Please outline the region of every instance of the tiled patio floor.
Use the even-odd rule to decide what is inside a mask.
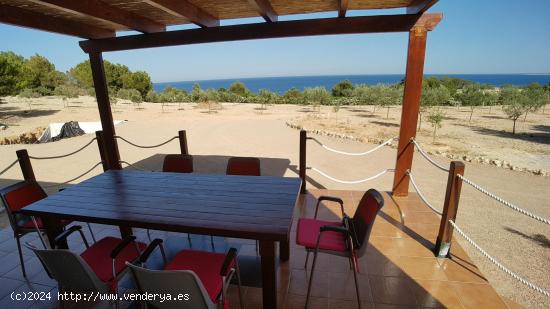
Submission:
[[[420,202],[416,195],[394,200],[384,193],[386,203],[373,228],[367,253],[359,262],[361,272],[359,278],[362,304],[364,308],[509,308],[496,293],[464,251],[456,242],[451,246],[452,259],[436,259],[432,252],[439,225],[439,218]],[[25,261],[27,268],[27,279],[22,277],[15,241],[10,228],[0,231],[0,308],[57,308],[56,301],[12,301],[10,294],[14,291],[53,291],[52,296],[57,296],[56,283],[47,277],[40,263],[31,251],[24,250]],[[279,308],[304,308],[309,272],[304,269],[305,250],[295,245],[296,222],[299,217],[312,217],[317,195],[335,195],[344,199],[346,212],[351,215],[363,192],[319,190],[312,190],[308,195],[302,197],[296,211],[291,238],[291,256],[289,262],[279,264],[278,284]],[[320,254],[315,274],[310,308],[353,308],[357,307],[353,275],[345,258]],[[261,288],[244,287],[244,308],[261,308]],[[339,218],[340,211],[337,205],[326,204],[320,207],[319,218],[333,220]],[[118,228],[94,224],[94,232],[98,238],[108,235],[117,235]],[[228,240],[241,244],[240,255],[255,255],[254,241]],[[239,304],[236,289],[233,285],[229,291],[232,307],[237,308]],[[69,244],[74,251],[83,248],[76,237]],[[35,235],[24,236],[23,241],[37,241]],[[143,240],[147,239],[143,231],[136,231],[136,235]],[[155,237],[163,237],[173,233],[156,233]],[[69,307],[82,308],[84,304],[80,303]],[[96,303],[85,307],[97,307]]]

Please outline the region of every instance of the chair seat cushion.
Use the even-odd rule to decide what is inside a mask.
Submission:
[[[18,221],[18,227],[26,229],[35,229],[35,225],[30,217],[26,217],[21,219]],[[39,218],[35,218],[39,229],[44,229],[43,221]],[[65,226],[73,222],[72,220],[61,220],[61,225]]]
[[[317,245],[317,241],[320,230],[321,227],[326,225],[335,226],[342,226],[341,222],[326,221],[306,218],[301,218],[298,222],[296,243],[309,249],[315,249]],[[319,242],[319,249],[322,250],[336,251],[343,252],[347,250],[344,235],[341,233],[330,231],[323,232],[323,233]]]
[[[95,243],[83,252],[81,256],[84,260],[92,269],[101,281],[105,282],[109,282],[113,281],[112,260],[110,256],[112,250],[123,240],[115,237],[105,237]],[[124,248],[116,258],[115,267],[117,276],[126,267],[125,262],[127,261],[131,262],[135,260],[139,257],[140,253],[137,252],[135,244],[131,243]],[[141,252],[143,252],[147,246],[145,243],[137,242]]]
[[[173,260],[166,265],[165,270],[191,270],[198,276],[213,302],[217,302],[218,297],[222,290],[223,285],[220,273],[221,268],[225,259],[225,254],[191,250],[184,250],[176,255]],[[229,268],[234,267],[235,266],[231,264]]]

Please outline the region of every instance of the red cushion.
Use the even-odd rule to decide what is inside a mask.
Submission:
[[[13,212],[17,211],[26,206],[30,204],[40,200],[46,198],[47,196],[43,189],[42,189],[38,183],[30,182],[23,186],[5,194],[5,199],[11,211]]]
[[[178,155],[172,154],[170,155],[166,155],[164,159],[163,166],[163,172],[193,173],[193,159],[191,155]]]
[[[298,220],[296,244],[312,249],[316,248],[318,236],[320,232],[320,228],[325,225],[338,226],[342,226],[341,222],[335,222],[312,219],[302,218]],[[322,234],[319,244],[319,249],[324,250],[338,251],[342,252],[347,250],[344,235],[341,233],[331,231],[327,231]]]
[[[222,290],[223,285],[220,273],[221,268],[225,259],[225,254],[208,252],[204,251],[185,250],[177,254],[174,258],[165,268],[165,270],[192,270],[198,277],[207,291],[212,301],[216,302],[218,297]],[[235,265],[231,265],[230,268],[234,266]]]
[[[21,220],[18,222],[18,226],[22,228],[29,229],[34,229],[35,227],[34,223],[33,223],[32,219],[28,218],[28,221],[25,217],[25,220]],[[43,223],[41,219],[42,218],[35,218],[39,229],[43,229]],[[65,226],[73,222],[72,220],[61,220],[61,224],[64,226]]]
[[[229,175],[255,176],[260,176],[261,173],[260,168],[260,160],[257,158],[238,157],[234,157],[229,159],[226,173]]]
[[[110,256],[112,250],[123,240],[115,237],[105,237],[95,243],[83,252],[81,256],[84,260],[92,269],[101,281],[105,282],[109,282],[113,280],[112,265],[112,260]],[[117,274],[121,272],[126,267],[125,262],[128,261],[134,261],[139,257],[139,253],[137,252],[135,244],[131,243],[124,248],[116,258],[115,269]],[[143,243],[137,242],[142,252],[144,251],[147,246]]]

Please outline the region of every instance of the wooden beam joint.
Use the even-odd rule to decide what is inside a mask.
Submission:
[[[269,0],[248,0],[248,1],[258,12],[264,19],[267,22],[277,22],[278,20],[278,15],[273,8]]]

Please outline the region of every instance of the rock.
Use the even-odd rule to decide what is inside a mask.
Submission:
[[[502,162],[499,160],[492,160],[491,163],[496,166],[499,167],[503,166],[502,165]]]

